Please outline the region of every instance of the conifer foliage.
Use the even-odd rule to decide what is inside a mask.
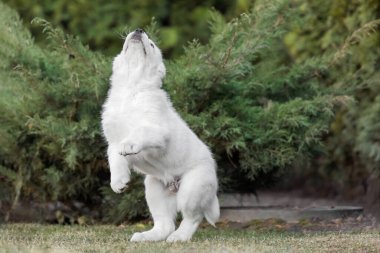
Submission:
[[[186,52],[181,58],[167,63],[168,75],[163,86],[168,90],[175,107],[201,138],[212,148],[219,166],[218,170],[222,191],[243,191],[252,190],[252,184],[261,177],[291,168],[295,162],[300,163],[322,147],[319,139],[327,130],[336,98],[327,94],[321,86],[328,72],[325,57],[315,58],[300,65],[294,64],[287,56],[282,43],[283,31],[292,13],[286,0],[280,1],[257,1],[255,10],[228,23],[215,13],[211,22],[212,34],[209,45],[201,45],[195,41],[186,47]],[[109,189],[109,177],[105,154],[105,144],[101,136],[100,123],[101,106],[105,99],[111,67],[110,59],[91,51],[76,38],[66,35],[43,20],[34,20],[42,25],[49,41],[49,45],[46,49],[35,45],[28,31],[23,28],[16,13],[0,2],[0,81],[0,181],[1,201],[11,207],[22,197],[41,201],[52,200],[78,200],[91,204],[102,204],[104,214],[114,221],[146,216],[141,180],[132,181],[127,194],[116,197]]]
[[[363,0],[354,1],[346,0],[339,1],[309,0],[297,0],[293,3],[298,12],[303,13],[303,22],[292,22],[284,40],[292,57],[302,64],[304,60],[333,48],[337,49],[333,59],[334,68],[329,78],[331,83],[352,97],[353,102],[341,107],[336,113],[329,137],[325,140],[327,151],[320,164],[314,164],[306,172],[314,178],[321,177],[316,183],[320,187],[321,183],[331,185],[325,189],[334,189],[341,194],[349,197],[358,196],[362,198],[363,192],[371,196],[369,202],[373,202],[372,197],[379,198],[379,193],[370,189],[377,186],[380,173],[380,152],[379,135],[380,131],[379,116],[380,100],[379,96],[380,88],[380,2]]]
[[[253,182],[261,176],[275,173],[291,167],[295,161],[305,160],[314,152],[321,148],[320,138],[328,129],[328,123],[333,115],[332,110],[336,99],[324,91],[321,84],[326,81],[328,57],[313,58],[300,65],[294,64],[288,57],[282,43],[287,22],[296,17],[289,7],[287,1],[257,1],[254,12],[241,16],[226,25],[218,15],[214,15],[212,23],[212,35],[209,44],[201,45],[195,41],[187,47],[185,55],[179,59],[170,63],[166,85],[176,106],[195,130],[212,148],[218,160],[222,190],[228,191],[232,190],[245,191],[253,189]]]
[[[90,201],[97,196],[100,180],[98,176],[106,166],[104,158],[104,147],[99,126],[101,105],[105,95],[110,69],[110,61],[102,56],[89,50],[73,37],[64,35],[60,30],[55,30],[42,20],[35,20],[43,25],[50,43],[46,49],[36,46],[28,31],[23,28],[17,14],[0,2],[1,34],[0,46],[1,62],[0,77],[2,81],[0,96],[0,140],[1,184],[9,187],[1,187],[3,191],[9,191],[0,196],[7,196],[15,202],[20,196],[29,197],[39,200],[64,200],[68,198]]]

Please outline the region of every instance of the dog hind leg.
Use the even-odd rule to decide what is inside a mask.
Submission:
[[[130,241],[157,241],[164,240],[174,231],[175,227],[174,220],[176,216],[177,211],[177,207],[175,195],[168,190],[161,181],[151,176],[147,175],[144,182],[145,184],[145,190],[146,198],[148,205],[150,211],[154,221],[154,225],[151,230],[140,233],[134,233]]]
[[[219,205],[216,197],[217,185],[216,173],[213,166],[203,165],[195,168],[185,174],[182,178],[177,196],[178,208],[182,212],[183,219],[178,229],[171,234],[167,239],[168,242],[182,241],[186,241],[190,240],[192,236],[205,216],[212,225],[219,217]]]

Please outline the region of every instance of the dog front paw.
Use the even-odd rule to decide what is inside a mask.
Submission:
[[[126,141],[121,142],[121,145],[119,154],[125,156],[137,154],[142,150],[142,146],[134,142],[126,140]]]
[[[112,189],[115,193],[119,193],[124,192],[127,188],[127,183],[129,182],[129,178],[127,177],[121,177],[123,178],[118,178],[113,180],[112,178],[110,184]]]

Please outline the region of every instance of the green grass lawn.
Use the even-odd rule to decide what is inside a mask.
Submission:
[[[124,226],[101,225],[85,226],[42,225],[32,224],[7,224],[0,226],[0,252],[128,252],[205,252],[209,253],[214,252],[320,252],[380,252],[380,231],[354,232],[285,232],[257,231],[249,229],[242,230],[205,228],[199,229],[191,242],[173,244],[164,242],[152,243],[130,243],[129,239],[134,231],[141,231],[147,229],[146,225]]]

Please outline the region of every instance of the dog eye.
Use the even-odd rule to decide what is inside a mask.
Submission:
[[[154,47],[153,43],[150,43],[150,44],[152,47],[153,49]]]

